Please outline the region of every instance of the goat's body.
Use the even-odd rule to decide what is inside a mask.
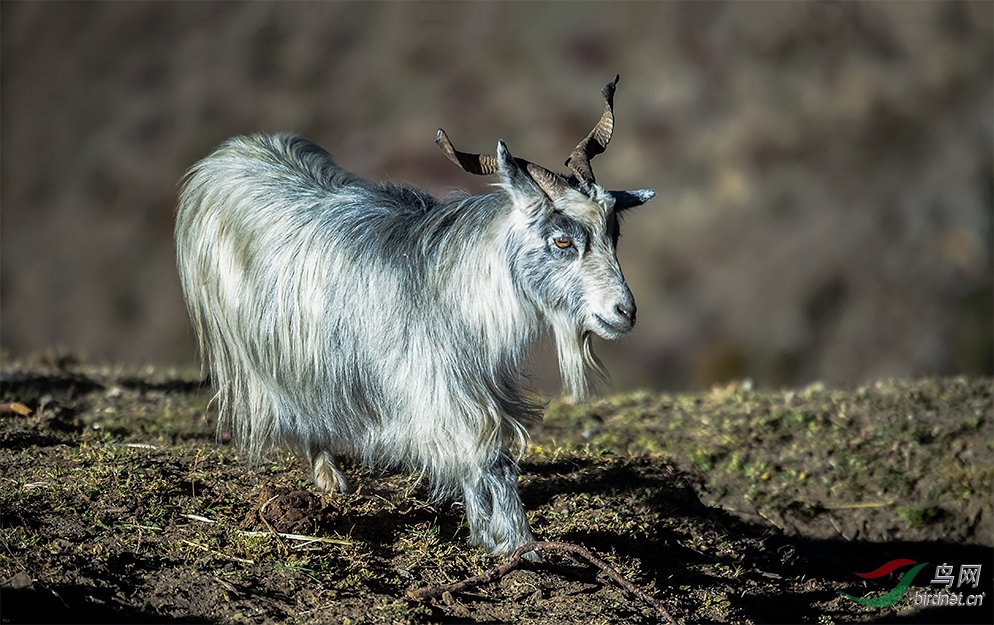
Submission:
[[[373,183],[337,167],[322,149],[295,136],[275,136],[232,139],[191,170],[181,193],[176,229],[179,272],[201,348],[220,394],[221,423],[256,452],[270,444],[287,444],[311,460],[320,487],[347,489],[334,460],[342,456],[370,466],[402,467],[424,474],[439,494],[467,496],[467,513],[480,515],[485,526],[497,517],[506,527],[472,536],[491,550],[505,551],[531,539],[515,488],[517,469],[507,450],[507,439],[524,437],[524,423],[536,413],[522,397],[522,372],[526,349],[538,328],[538,313],[517,290],[512,272],[516,214],[496,193],[444,204],[412,188]],[[481,254],[480,243],[495,247]]]
[[[289,446],[309,460],[316,484],[324,490],[349,490],[337,460],[344,457],[368,466],[406,468],[425,476],[438,496],[463,496],[472,542],[503,555],[533,539],[516,486],[518,470],[507,445],[524,446],[526,424],[538,412],[522,395],[526,354],[531,342],[545,329],[554,336],[565,389],[582,399],[591,376],[602,372],[590,346],[593,333],[612,340],[629,332],[635,324],[635,303],[617,263],[618,213],[651,199],[651,190],[608,191],[595,183],[589,160],[604,150],[612,134],[615,79],[602,90],[606,108],[597,125],[569,156],[569,178],[512,156],[501,141],[495,156],[457,152],[441,129],[435,139],[444,154],[469,173],[500,175],[496,192],[443,203],[411,187],[371,182],[338,167],[322,149],[293,135],[240,137],[228,141],[188,171],[180,194],[176,227],[177,260],[181,283],[205,363],[219,391],[219,430],[230,430],[255,456],[267,445]]]

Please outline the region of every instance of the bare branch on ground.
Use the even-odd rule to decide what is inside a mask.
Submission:
[[[533,541],[523,545],[510,555],[507,561],[479,575],[470,577],[463,580],[447,584],[436,585],[408,591],[407,596],[412,599],[420,601],[449,593],[460,592],[495,580],[507,574],[521,564],[523,555],[530,552],[544,550],[559,550],[578,554],[602,570],[626,590],[654,607],[667,622],[675,625],[675,621],[660,601],[656,599],[640,588],[622,577],[615,569],[583,547],[576,544],[552,541]]]

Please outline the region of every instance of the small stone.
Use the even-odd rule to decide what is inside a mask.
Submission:
[[[28,573],[21,571],[16,574],[8,580],[4,585],[13,589],[23,589],[31,587],[33,582],[31,577]]]

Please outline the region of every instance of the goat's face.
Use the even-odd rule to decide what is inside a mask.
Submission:
[[[508,192],[522,228],[515,236],[520,238],[513,244],[517,276],[533,301],[547,314],[569,319],[581,334],[592,332],[606,339],[616,339],[628,333],[634,326],[636,315],[635,300],[625,281],[616,254],[619,231],[618,213],[651,197],[648,192],[610,192],[593,183],[560,187],[554,200],[509,153],[502,142],[498,146],[499,171],[504,189]]]
[[[532,212],[529,226],[533,251],[529,256],[529,266],[523,277],[541,308],[567,316],[582,332],[593,332],[605,339],[615,339],[629,332],[634,327],[636,308],[634,298],[626,283],[616,256],[616,248],[619,235],[619,225],[612,198],[597,187],[600,192],[593,198],[572,189],[554,202],[548,201],[530,204],[539,212]]]

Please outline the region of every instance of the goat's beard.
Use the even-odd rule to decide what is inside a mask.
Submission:
[[[581,403],[587,400],[591,391],[595,391],[608,383],[608,376],[600,360],[593,351],[592,343],[593,335],[592,331],[579,327],[575,323],[565,318],[556,317],[551,320],[563,386],[564,393],[572,403]]]

